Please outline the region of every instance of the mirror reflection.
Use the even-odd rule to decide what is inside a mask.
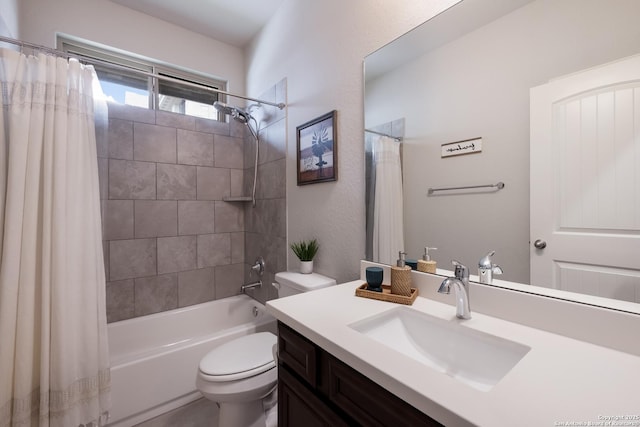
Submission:
[[[365,146],[367,169],[367,259],[392,264],[401,249],[412,259],[419,259],[427,246],[439,249],[429,252],[440,268],[451,270],[451,259],[458,259],[476,273],[479,260],[493,250],[493,260],[504,272],[495,278],[640,303],[640,170],[640,92],[633,77],[583,89],[534,105],[534,98],[555,82],[607,63],[640,54],[640,29],[634,17],[640,16],[640,2],[633,0],[541,0],[529,1],[465,0],[365,58]],[[530,148],[546,143],[552,146],[547,156],[530,155]],[[439,191],[429,194],[429,189],[493,185],[502,182],[505,188],[489,187]],[[533,223],[553,212],[547,230],[536,229]],[[550,122],[536,127],[530,120],[537,111]],[[588,151],[589,135],[606,141]],[[452,147],[466,153],[445,156],[442,151]],[[463,141],[475,142],[475,152],[464,144],[451,144]],[[532,246],[538,240],[548,245],[543,250]],[[570,243],[559,240],[561,235],[572,235]],[[581,252],[580,258],[566,255]],[[560,247],[565,253],[553,254]],[[637,256],[629,260],[629,251]]]

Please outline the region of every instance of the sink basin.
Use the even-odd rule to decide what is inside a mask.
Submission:
[[[448,375],[478,390],[488,391],[504,377],[529,351],[530,347],[466,327],[454,320],[448,321],[405,307],[398,307],[348,325],[353,329],[385,345],[430,367]]]

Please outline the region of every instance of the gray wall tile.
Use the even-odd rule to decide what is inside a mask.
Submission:
[[[108,164],[108,159],[102,158],[98,158],[98,165],[99,183],[100,199],[103,200],[108,198],[108,169],[109,171]]]
[[[215,232],[215,202],[209,201],[178,201],[178,227],[179,235],[204,234],[210,234]]]
[[[107,282],[110,281],[109,256],[109,245],[110,245],[109,241],[104,240],[102,241],[103,251],[103,258],[105,269],[105,278]]]
[[[230,137],[218,135],[214,135],[214,165],[217,167],[242,169],[244,166],[244,144],[241,138]]]
[[[157,199],[182,200],[192,200],[196,198],[196,166],[191,166],[164,164],[157,164]]]
[[[113,119],[109,119],[109,126],[108,138],[109,142],[109,158],[114,159],[118,159],[133,160],[133,122],[127,120]]]
[[[133,279],[122,280],[124,281],[108,282],[106,285],[106,301],[107,321],[108,323],[128,319],[134,317],[134,283]]]
[[[101,117],[100,118],[98,114],[94,122],[95,126],[96,148],[96,154],[98,158],[108,158],[108,148],[109,140],[108,142],[109,125],[107,117]]]
[[[215,276],[214,280],[215,284],[215,291],[216,299],[220,299],[239,294],[244,280],[244,264],[231,264],[229,265],[215,267]]]
[[[176,163],[177,158],[176,149],[176,139],[177,132],[175,128],[139,123],[134,123],[134,159],[137,160],[167,163]]]
[[[222,198],[230,195],[231,181],[230,169],[220,168],[198,167],[197,170],[197,200],[222,200]]]
[[[122,160],[109,160],[109,199],[155,199],[156,195],[156,165],[152,163]]]
[[[183,307],[204,302],[210,301],[215,299],[214,272],[213,268],[203,268],[205,269],[194,270],[178,273],[178,303],[179,307]]]
[[[277,160],[284,159],[286,155],[286,120],[280,120],[262,131],[260,139],[259,164],[270,162]]]
[[[244,171],[240,169],[230,169],[230,196],[242,196],[249,195],[251,192],[244,192]],[[252,186],[252,180],[251,183]]]
[[[103,223],[103,239],[108,240],[131,239],[134,237],[134,222],[133,200],[106,200],[102,202],[104,206]]]
[[[213,135],[209,133],[196,132],[178,129],[177,134],[177,143],[178,163],[190,165],[209,166],[213,166],[214,162],[213,139]]]
[[[235,264],[237,263],[241,263],[245,261],[245,233],[241,232],[230,233],[231,239],[231,263]]]
[[[231,235],[228,233],[224,233],[220,234],[210,234],[197,236],[197,261],[198,268],[210,267],[229,264],[231,263]]]
[[[246,125],[242,123],[232,119],[229,122],[229,136],[239,138],[241,139],[245,137],[245,133],[248,133]]]
[[[244,231],[244,204],[221,202],[215,202],[215,232],[218,233],[231,232]]]
[[[285,158],[260,165],[258,169],[259,183],[260,184],[257,189],[258,198],[266,199],[283,198],[286,196],[286,178],[285,174],[286,162]]]
[[[135,315],[140,316],[159,312],[177,308],[178,304],[177,278],[177,274],[171,274],[135,279],[134,285],[135,287]]]
[[[108,105],[108,114],[110,119],[117,119],[130,120],[136,122],[155,124],[155,110],[151,110],[147,108],[136,107],[127,105],[109,102]]]
[[[190,270],[195,269],[197,265],[196,259],[197,249],[197,243],[196,236],[182,236],[180,237],[168,237],[158,238],[157,246],[158,266],[158,274]]]
[[[181,129],[194,130],[195,128],[195,117],[193,116],[165,111],[160,111],[156,111],[156,124],[169,127]]]
[[[258,200],[254,209],[247,211],[245,229],[252,232],[262,234],[267,238],[272,236],[279,237],[286,237],[286,199],[264,199]]]
[[[139,200],[135,202],[135,238],[156,237],[177,236],[177,201],[143,201]]]
[[[213,120],[201,118],[196,118],[195,125],[195,130],[199,132],[204,132],[213,134],[226,135],[230,135],[230,128],[229,123]]]
[[[110,241],[109,255],[110,261],[110,279],[113,281],[130,278],[150,276],[156,274],[156,239],[137,239],[135,240],[122,240]]]

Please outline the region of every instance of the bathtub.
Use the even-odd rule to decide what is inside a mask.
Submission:
[[[206,353],[215,347],[236,337],[260,331],[276,332],[275,318],[265,312],[264,306],[246,295],[239,295],[223,299],[160,313],[112,323],[108,325],[111,368],[112,394],[112,407],[108,426],[125,427],[134,425],[201,398],[195,386],[195,381],[199,362]]]

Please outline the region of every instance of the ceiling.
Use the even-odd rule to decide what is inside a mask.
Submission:
[[[277,10],[284,0],[139,0],[110,0],[113,2],[141,12],[237,47],[244,47],[259,30],[264,26]]]

